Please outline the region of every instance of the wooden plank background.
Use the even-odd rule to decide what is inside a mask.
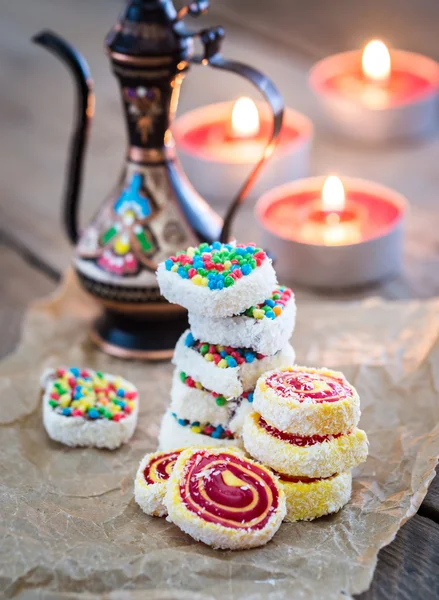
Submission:
[[[372,37],[379,37],[395,48],[399,47],[407,50],[424,53],[439,60],[439,45],[437,39],[439,20],[439,6],[436,0],[269,0],[219,0],[216,2],[212,1],[212,12],[242,27],[246,27],[263,35],[275,43],[283,45],[298,53],[314,58],[321,58],[331,53],[361,46]]]
[[[1,137],[0,188],[0,325],[1,331],[0,356],[12,350],[18,339],[21,317],[29,301],[53,291],[72,253],[60,225],[60,201],[73,106],[72,85],[63,67],[55,59],[29,42],[32,34],[47,26],[67,37],[86,53],[96,82],[97,111],[88,158],[82,213],[84,223],[90,217],[112,185],[123,159],[125,138],[117,89],[102,50],[102,41],[123,2],[112,0],[4,0],[0,15],[0,121]],[[223,21],[227,26],[226,54],[256,65],[274,78],[289,104],[310,116],[318,126],[313,155],[313,173],[331,172],[367,177],[392,186],[406,194],[412,204],[408,224],[404,275],[373,290],[359,290],[348,295],[332,294],[331,299],[356,298],[377,294],[387,298],[431,297],[439,294],[439,205],[438,201],[439,175],[439,141],[437,137],[422,145],[372,149],[355,146],[345,140],[335,139],[321,127],[321,117],[307,86],[306,73],[315,58],[358,45],[371,36],[380,35],[394,45],[439,57],[438,25],[439,3],[427,0],[373,0],[368,2],[335,0],[270,0],[225,0],[213,2],[211,18],[191,22],[194,27]],[[377,570],[371,589],[362,595],[362,599],[438,598],[439,484],[435,481],[418,514],[404,526],[393,543],[380,552]],[[180,110],[249,93],[249,89],[234,78],[226,79],[205,69],[194,69],[184,84]],[[237,235],[250,231],[257,238],[257,229],[249,206],[237,225]],[[322,297],[305,290],[297,290],[299,301],[320,301]]]

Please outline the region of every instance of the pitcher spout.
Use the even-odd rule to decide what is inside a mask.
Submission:
[[[79,236],[78,217],[78,201],[80,196],[85,154],[89,133],[94,113],[94,86],[89,67],[85,58],[70,44],[53,32],[46,30],[34,36],[32,41],[50,51],[63,61],[70,70],[75,82],[77,99],[73,133],[71,140],[66,186],[64,194],[64,218],[65,226],[68,236],[72,243],[76,244]]]

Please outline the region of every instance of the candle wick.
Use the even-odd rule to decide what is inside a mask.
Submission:
[[[340,222],[340,215],[336,213],[331,213],[326,216],[326,223],[331,226],[338,225]]]

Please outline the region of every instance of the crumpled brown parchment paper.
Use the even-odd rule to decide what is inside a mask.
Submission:
[[[169,363],[152,364],[120,361],[103,355],[87,340],[87,326],[96,309],[69,274],[57,296],[33,306],[26,316],[19,350],[0,364],[1,484],[1,523],[0,586],[7,597],[37,598],[138,600],[159,599],[226,599],[340,598],[365,590],[371,581],[379,549],[393,539],[399,527],[416,512],[432,479],[439,449],[439,300],[400,302],[367,301],[363,303],[299,305],[297,329],[293,337],[299,363],[341,369],[358,389],[362,400],[361,426],[369,433],[370,459],[356,471],[352,502],[338,514],[309,523],[283,524],[271,543],[259,549],[240,552],[215,551],[191,539],[165,520],[146,517],[133,501],[133,478],[141,456],[154,449],[161,416],[168,402],[172,368]],[[116,452],[67,448],[48,440],[42,425],[38,377],[43,368],[60,364],[86,366],[121,374],[140,387],[141,404],[139,424],[132,442]]]

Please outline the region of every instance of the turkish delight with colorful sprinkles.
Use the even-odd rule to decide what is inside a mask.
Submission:
[[[226,319],[214,317],[199,313],[189,312],[189,320],[191,331],[195,338],[210,344],[249,348],[258,353],[265,355],[275,354],[288,342],[294,330],[296,315],[296,307],[294,295],[291,289],[283,286],[276,286],[265,300],[256,305],[252,305],[240,314]]]
[[[235,435],[240,435],[243,421],[245,417],[251,410],[253,399],[253,390],[244,392],[236,397],[227,397],[202,386],[200,382],[195,380],[185,373],[176,371],[174,374],[171,391],[171,411],[175,414],[180,426],[195,422],[206,423],[215,427],[221,426],[223,430],[230,429]],[[197,433],[206,433],[203,431],[193,431]]]
[[[243,392],[254,388],[259,376],[268,370],[276,368],[285,367],[294,363],[295,355],[293,348],[287,343],[275,354],[266,356],[249,348],[233,347],[229,345],[209,344],[201,340],[196,340],[190,330],[186,330],[182,335],[176,345],[173,361],[177,368],[186,372],[207,388],[227,396],[238,396]]]
[[[227,317],[242,313],[249,307],[262,303],[269,297],[277,283],[275,273],[270,260],[265,251],[252,244],[223,244],[219,242],[214,242],[210,245],[204,242],[197,247],[190,247],[185,251],[180,252],[160,264],[157,273],[161,293],[171,302],[182,305],[190,311],[216,317]]]
[[[41,384],[44,391],[43,400],[43,420],[48,435],[55,440],[70,446],[93,446],[105,448],[116,448],[131,438],[137,423],[138,407],[138,392],[134,385],[121,377],[107,374],[89,369],[81,369],[76,367],[62,368],[45,370],[41,379]]]
[[[228,435],[229,434],[221,435],[221,430],[218,430],[207,422],[184,420],[177,422],[180,418],[169,409],[165,414],[162,420],[159,436],[159,449],[164,450],[169,450],[177,448],[222,446],[223,447],[242,447],[242,443],[241,438]],[[210,435],[215,431],[218,431],[215,436]],[[227,428],[223,427],[225,433]],[[207,427],[207,433],[204,431]],[[210,427],[214,428],[211,431]]]

